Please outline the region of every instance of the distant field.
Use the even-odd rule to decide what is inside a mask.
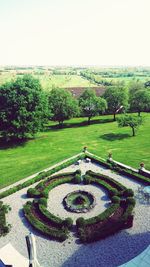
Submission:
[[[54,87],[68,88],[71,87],[91,87],[96,85],[78,75],[56,75],[48,74],[50,73],[40,75],[36,74],[35,75],[33,71],[33,76],[39,79],[44,90],[51,90],[53,86]],[[0,78],[0,84],[13,80],[17,77],[23,76],[21,75],[17,75],[10,72],[7,73],[1,73]]]
[[[146,168],[150,169],[150,144],[149,140],[150,126],[150,114],[144,114],[141,116],[145,117],[144,124],[139,129],[137,136],[131,137],[131,131],[128,127],[122,128],[118,128],[117,123],[112,121],[111,122],[112,116],[104,116],[93,118],[95,119],[89,127],[86,123],[86,118],[78,118],[67,121],[64,129],[55,129],[54,123],[50,122],[49,127],[53,127],[42,133],[37,134],[36,138],[28,141],[23,144],[9,148],[4,148],[1,144],[0,153],[0,188],[4,187],[43,169],[56,163],[81,151],[84,146],[87,146],[90,151],[106,159],[109,151],[113,152],[113,158],[121,162],[137,168],[142,161],[146,164]]]
[[[146,70],[133,68],[125,68],[127,69],[122,68],[114,69],[110,68],[102,69],[94,69],[90,68],[84,69],[85,73],[87,71],[93,75],[98,81],[103,81],[100,83],[95,83],[92,78],[91,80],[83,77],[84,76],[80,76],[80,71],[82,75],[82,69],[66,68],[58,70],[57,68],[49,69],[51,68],[42,67],[38,68],[39,67],[27,68],[22,69],[20,68],[13,69],[0,69],[0,85],[8,81],[14,80],[15,78],[23,75],[23,73],[31,73],[35,77],[39,79],[44,90],[48,91],[55,87],[67,88],[76,87],[76,88],[83,87],[98,87],[106,84],[102,83],[105,82],[112,82],[112,85],[119,81],[123,81],[127,85],[134,80],[139,80],[145,82],[150,80],[150,70],[148,67]],[[71,72],[75,73],[73,76]],[[96,70],[97,74],[94,73]],[[57,72],[57,74],[53,74]]]
[[[94,84],[78,75],[35,75],[35,77],[36,77],[40,80],[42,85],[45,90],[51,90],[52,87],[59,87],[63,88],[72,87],[89,87],[94,86]]]

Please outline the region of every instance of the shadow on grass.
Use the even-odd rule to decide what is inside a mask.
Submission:
[[[100,138],[105,139],[103,140],[112,141],[121,140],[132,137],[128,134],[118,133],[120,134],[110,133],[109,134],[105,134],[100,136]]]
[[[18,139],[14,139],[7,141],[3,138],[1,136],[0,141],[0,150],[4,149],[15,148],[21,146],[25,146],[25,145],[29,140],[33,140],[35,138],[29,138],[17,140]]]
[[[47,125],[46,130],[59,130],[67,128],[74,128],[88,126],[95,124],[109,123],[114,121],[112,120],[114,119],[107,118],[105,119],[99,119],[91,120],[90,124],[89,125],[87,120],[81,122],[75,123],[67,123],[67,122],[62,125],[61,128],[57,123],[56,125],[48,126]]]

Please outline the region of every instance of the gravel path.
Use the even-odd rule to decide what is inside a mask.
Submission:
[[[22,206],[27,200],[25,195],[28,188],[26,188],[10,196],[6,197],[3,201],[11,206],[12,210],[7,217],[9,223],[12,224],[12,228],[10,232],[7,236],[0,238],[0,248],[9,242],[22,254],[27,257],[27,252],[25,240],[25,236],[30,230],[35,234],[37,243],[37,253],[40,264],[44,267],[79,267],[77,266],[86,267],[116,267],[126,262],[140,253],[150,244],[150,206],[141,204],[138,201],[135,208],[135,214],[134,225],[131,229],[124,230],[116,234],[101,241],[86,245],[80,244],[72,232],[69,239],[62,243],[56,242],[48,239],[37,233],[27,222],[23,215]],[[64,172],[69,171],[67,172],[80,168],[83,174],[86,170],[90,169],[96,172],[101,172],[105,174],[108,174],[115,179],[119,181],[126,186],[136,191],[139,184],[129,179],[120,176],[96,164],[81,162],[80,166],[73,165],[63,170]],[[61,198],[68,193],[68,190],[72,190],[74,185],[70,185],[66,184],[52,190],[51,193],[51,197],[49,201],[50,205],[49,205],[55,213],[60,212],[62,216],[66,217],[66,211],[59,209]],[[87,216],[92,216],[98,212],[104,210],[107,199],[105,192],[98,188],[99,187],[90,186],[89,190],[96,196],[100,198],[99,203]]]
[[[63,184],[55,188],[49,193],[48,210],[55,215],[60,217],[63,218],[71,217],[75,223],[77,218],[84,216],[85,219],[90,218],[99,214],[103,212],[106,208],[110,200],[106,197],[106,193],[102,189],[92,185],[79,185],[67,184]],[[81,190],[89,192],[95,197],[96,203],[95,207],[88,212],[86,213],[73,213],[68,211],[63,207],[63,203],[62,203],[65,196],[69,193],[77,190]],[[55,198],[55,205],[53,205],[54,201]],[[101,202],[101,205],[98,204]]]

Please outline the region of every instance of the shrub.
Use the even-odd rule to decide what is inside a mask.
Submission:
[[[112,202],[113,203],[120,203],[120,198],[118,196],[114,196],[111,198]]]
[[[62,229],[52,228],[47,225],[42,221],[35,217],[34,213],[32,213],[32,204],[25,204],[24,207],[24,212],[26,217],[33,227],[34,227],[43,234],[60,241],[63,241],[67,239],[68,237],[68,233],[67,229]]]
[[[127,204],[132,204],[130,205],[135,206],[136,202],[134,198],[132,197],[127,197]]]
[[[78,184],[82,183],[81,182],[81,175],[80,174],[76,174],[73,180],[73,183]]]
[[[76,221],[76,224],[78,228],[83,227],[84,227],[85,223],[85,221],[83,217],[79,217]]]
[[[73,222],[72,218],[68,217],[70,218],[66,218],[63,223],[63,225],[69,229],[72,227],[73,223]]]
[[[11,210],[10,206],[5,204],[5,206],[1,200],[0,202],[0,236],[4,236],[5,235],[10,231],[11,225],[9,224],[7,224],[6,219],[6,214]]]
[[[128,188],[129,189],[124,190],[123,195],[125,197],[133,197],[134,195],[134,193],[132,189]]]
[[[84,184],[90,184],[91,182],[91,177],[87,174],[85,175],[83,180]]]
[[[106,220],[109,216],[110,216],[118,209],[119,205],[119,203],[114,203],[109,206],[111,207],[108,207],[105,211],[100,214],[96,216],[85,220],[85,225],[89,225],[94,224],[98,222]]]
[[[64,226],[64,220],[63,220],[60,218],[49,212],[46,208],[46,207],[40,204],[39,203],[38,209],[39,207],[39,211],[42,215],[44,219],[45,218],[46,221],[51,221],[56,227],[60,228]]]
[[[110,198],[111,198],[118,195],[118,191],[116,189],[112,188],[113,189],[109,190],[109,194],[108,192]]]
[[[29,188],[27,191],[27,195],[29,198],[40,197],[40,195],[39,191],[34,188]]]
[[[79,168],[78,171],[77,169],[75,173],[81,175],[81,170]]]
[[[47,198],[43,198],[45,197],[41,198],[40,198],[38,203],[40,204],[38,205],[42,205],[46,207],[47,207]]]

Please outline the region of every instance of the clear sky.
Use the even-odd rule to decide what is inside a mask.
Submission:
[[[96,65],[144,65],[150,66],[150,0],[0,0],[0,65]]]

